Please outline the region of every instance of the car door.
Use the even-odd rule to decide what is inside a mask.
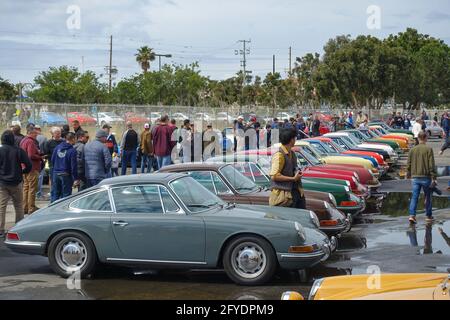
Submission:
[[[112,193],[114,201],[114,213],[111,222],[115,237],[122,254],[120,258],[114,260],[144,260],[148,262],[155,262],[191,264],[204,264],[205,258],[205,225],[201,216],[186,214],[165,187],[161,185],[135,185],[112,188]]]

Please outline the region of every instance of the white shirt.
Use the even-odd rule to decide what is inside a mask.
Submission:
[[[414,135],[414,138],[418,138],[419,133],[422,131],[422,125],[420,123],[416,122],[416,124],[415,122],[412,128],[412,131]]]

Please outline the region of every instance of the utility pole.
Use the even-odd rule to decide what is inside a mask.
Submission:
[[[112,86],[112,41],[113,37],[111,34],[110,38],[110,42],[109,59],[109,92],[111,92]]]
[[[85,70],[84,61],[84,56],[82,56],[81,59],[81,71],[84,75]]]
[[[247,44],[251,43],[251,40],[239,40],[238,43],[242,43],[243,45],[243,49],[241,50],[235,50],[235,55],[242,55],[243,59],[241,61],[241,66],[243,69],[243,78],[242,93],[242,97],[244,97],[244,87],[246,86],[247,82],[247,74],[249,74],[252,72],[246,70],[247,64],[247,57],[250,53],[250,48],[247,48]],[[240,107],[240,114],[242,111],[242,104]]]
[[[275,74],[276,66],[276,58],[274,54],[273,56],[273,74]]]
[[[291,76],[292,72],[292,47],[289,47],[289,76]]]

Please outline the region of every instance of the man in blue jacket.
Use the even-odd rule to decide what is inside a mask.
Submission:
[[[51,203],[71,195],[73,186],[79,184],[77,161],[77,151],[73,146],[76,141],[75,134],[68,132],[65,137],[65,141],[58,145],[53,152],[51,160],[53,170],[51,196]]]
[[[94,186],[100,183],[101,181],[109,176],[111,171],[112,158],[107,147],[105,145],[107,137],[107,133],[103,130],[98,130],[96,133],[95,140],[86,144],[84,148],[83,160],[85,167],[85,177],[87,181],[87,186],[90,187]]]

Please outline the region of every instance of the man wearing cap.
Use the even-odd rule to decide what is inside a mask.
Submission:
[[[140,138],[140,150],[142,154],[141,163],[141,173],[145,173],[145,169],[147,165],[147,173],[150,173],[152,168],[153,168],[154,156],[153,144],[152,139],[152,134],[150,130],[150,125],[151,124],[148,123],[144,124],[144,131],[141,133]]]
[[[137,174],[137,164],[136,160],[137,156],[137,149],[139,145],[137,132],[133,129],[132,124],[129,120],[127,123],[127,129],[124,133],[122,137],[120,150],[121,154],[122,164],[121,175],[125,175],[126,173],[128,163],[131,162],[132,174]]]
[[[107,134],[106,145],[111,155],[115,152],[116,153],[118,153],[118,145],[115,138],[114,134],[111,133],[111,129],[112,127],[108,124],[104,124],[102,128]]]
[[[112,162],[112,158],[107,147],[105,146],[107,134],[104,130],[98,130],[96,133],[96,139],[93,141],[86,144],[84,148],[83,160],[85,165],[85,175],[88,187],[91,187],[96,185],[109,176]]]

